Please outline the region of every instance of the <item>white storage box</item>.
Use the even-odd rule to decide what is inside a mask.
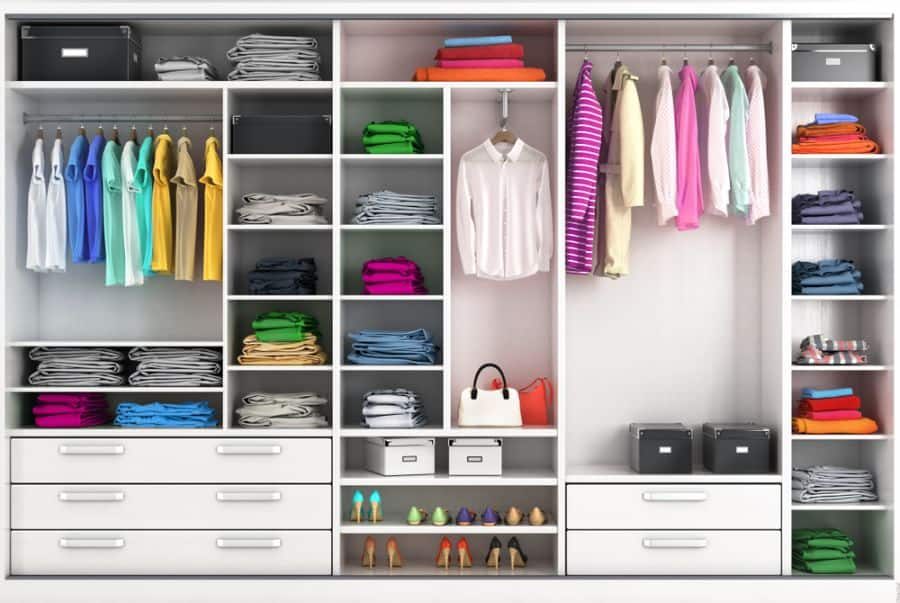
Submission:
[[[448,440],[449,452],[449,475],[502,475],[502,439],[496,438],[452,438]]]
[[[366,468],[370,471],[386,476],[435,474],[435,440],[431,438],[367,438],[366,443]]]

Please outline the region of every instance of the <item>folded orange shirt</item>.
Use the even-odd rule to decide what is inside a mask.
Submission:
[[[465,69],[432,67],[416,68],[413,81],[546,81],[546,75],[543,69],[532,67],[510,68],[469,68]]]
[[[874,141],[870,139],[863,140],[836,142],[800,142],[792,145],[792,154],[861,154],[880,153],[880,146]]]
[[[835,123],[837,124],[815,125],[801,125],[797,127],[797,136],[812,136],[827,135],[850,134],[866,134],[866,129],[861,124],[855,123]]]
[[[873,420],[865,417],[857,419],[843,420],[818,420],[794,417],[792,420],[792,429],[794,433],[819,434],[871,434],[878,432],[878,424]]]

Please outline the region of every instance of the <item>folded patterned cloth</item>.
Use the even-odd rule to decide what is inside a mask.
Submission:
[[[443,47],[438,49],[434,58],[438,60],[505,59],[522,59],[524,56],[524,48],[521,44],[513,43],[506,44],[483,45],[456,47]]]
[[[135,370],[129,377],[128,381],[132,386],[153,387],[214,387],[222,385],[222,353],[218,350],[206,348],[151,347],[136,347],[129,351],[128,358],[138,363]]]
[[[228,75],[229,80],[257,81],[262,80],[287,80],[296,81],[321,79],[320,70],[321,56],[318,50],[318,43],[315,38],[298,36],[282,36],[258,34],[252,34],[241,38],[226,54],[226,58],[234,64],[234,69]]]
[[[509,35],[496,35],[492,36],[466,37],[452,38],[444,39],[444,47],[448,48],[459,47],[484,46],[507,44],[512,44],[512,37]]]
[[[864,340],[834,340],[819,334],[809,336],[803,339],[800,344],[801,349],[812,346],[819,350],[826,352],[849,351],[869,351],[868,343]]]
[[[159,80],[189,81],[194,80],[218,80],[218,75],[215,68],[208,59],[200,57],[184,56],[178,56],[167,58],[160,58],[153,66]]]
[[[260,428],[315,428],[328,427],[328,420],[322,413],[328,401],[314,392],[302,392],[298,393],[251,393],[242,398],[243,405],[235,410],[239,425],[243,427]]]
[[[323,207],[327,200],[313,193],[287,194],[249,193],[242,196],[243,205],[236,210],[238,222],[244,224],[327,224],[327,220],[323,214]]]
[[[498,58],[500,59],[485,58],[480,59],[470,59],[436,60],[436,66],[442,68],[520,68],[525,67],[524,61],[520,59]]]
[[[543,69],[532,67],[504,68],[482,68],[458,69],[435,67],[421,67],[416,69],[413,77],[413,81],[546,81],[546,74]]]
[[[29,375],[28,380],[31,385],[85,387],[113,386],[120,385],[125,381],[122,376],[124,355],[121,351],[106,348],[52,347],[36,347],[29,350],[29,358],[38,362],[35,370]]]
[[[324,365],[327,361],[327,356],[319,344],[316,335],[308,334],[302,341],[276,343],[259,341],[255,335],[249,335],[244,338],[242,352],[238,359],[238,363],[244,365]]]
[[[403,388],[395,388],[393,389],[382,389],[369,391],[364,394],[363,401],[361,425],[373,428],[413,428],[421,426],[427,423],[427,417],[424,412],[424,405],[416,392]]]
[[[846,396],[853,396],[853,389],[849,387],[843,387],[841,388],[822,389],[808,388],[804,388],[800,391],[804,399],[813,400],[836,398]],[[816,409],[819,410],[826,410],[826,408]]]
[[[346,358],[350,364],[382,365],[426,365],[435,364],[437,357],[437,348],[430,333],[424,329],[409,331],[366,330],[348,333],[351,341],[351,351]]]
[[[794,433],[805,434],[871,434],[878,432],[878,426],[876,422],[869,418],[864,418],[848,420],[816,420],[797,417],[792,419],[792,429]]]
[[[421,195],[397,193],[392,191],[378,191],[361,195],[357,200],[352,221],[356,224],[440,224],[441,221],[438,206],[436,195]]]

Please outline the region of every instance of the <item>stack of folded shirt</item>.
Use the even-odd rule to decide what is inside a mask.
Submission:
[[[424,287],[424,277],[418,265],[414,262],[404,257],[388,257],[369,260],[364,264],[362,272],[363,288],[363,294],[380,295],[410,295],[427,294],[428,290]]]
[[[73,394],[61,393],[46,393],[38,395],[37,401],[32,410],[36,426],[46,428],[71,428],[86,427],[103,424],[109,421],[106,399],[100,394],[77,393]]]
[[[319,343],[318,321],[312,316],[299,312],[270,312],[259,315],[252,323],[255,334],[244,337],[242,352],[238,359],[239,364],[274,365],[321,365],[326,363],[326,356]]]
[[[861,224],[863,219],[862,202],[856,198],[852,191],[842,190],[820,191],[816,194],[800,194],[792,197],[792,220],[794,224],[821,225]]]
[[[126,358],[122,352],[107,348],[58,347],[36,347],[29,350],[29,358],[38,363],[35,371],[28,376],[29,384],[34,385],[69,387],[76,386],[93,387],[122,385],[124,382],[122,361]]]
[[[236,409],[240,427],[257,428],[317,428],[328,427],[328,420],[322,412],[328,401],[316,393],[308,392],[299,393],[250,393],[242,398],[242,406]]]
[[[792,474],[792,500],[797,503],[812,504],[845,504],[850,503],[873,502],[878,500],[872,473],[866,470],[832,466],[813,466],[804,468],[794,468]]]
[[[405,121],[386,121],[382,122],[370,122],[363,131],[362,141],[367,154],[419,154],[424,152],[423,142],[416,126]]]
[[[327,219],[323,216],[324,206],[327,200],[313,193],[285,194],[252,193],[243,195],[243,205],[236,210],[238,222],[242,224],[267,224],[304,225],[327,224]]]
[[[249,293],[253,295],[316,295],[317,272],[314,258],[305,258],[297,259],[282,257],[267,257],[257,261],[255,269],[249,273],[248,278]]]
[[[794,529],[792,536],[792,565],[793,569],[816,574],[852,574],[856,572],[854,544],[853,540],[837,529]]]
[[[825,434],[868,434],[877,432],[878,426],[875,421],[862,415],[860,398],[853,394],[852,388],[817,389],[805,388],[802,392],[803,397],[797,407],[796,416],[791,420],[794,433]]]
[[[218,423],[214,410],[206,401],[193,402],[189,401],[177,403],[151,402],[147,403],[125,402],[118,404],[116,412],[115,424],[122,427],[151,428],[199,428],[216,427]]]
[[[857,270],[854,263],[850,260],[832,259],[828,259],[817,262],[796,261],[792,265],[792,293],[806,295],[849,295],[860,294],[864,287],[861,278],[861,272]]]
[[[415,392],[401,388],[383,389],[366,392],[363,397],[362,418],[361,425],[372,428],[414,428],[419,427],[427,423],[427,417],[424,412],[424,405]]]
[[[159,80],[164,81],[203,81],[219,79],[215,69],[208,59],[202,57],[184,56],[178,56],[167,58],[160,58],[153,66]]]
[[[512,37],[507,35],[466,38],[453,38],[445,40],[443,48],[437,50],[434,67],[417,68],[413,78],[416,81],[542,81],[546,79],[546,73],[540,68],[524,67],[524,50],[521,44],[512,44]]]
[[[430,365],[435,364],[437,357],[436,353],[438,348],[433,342],[431,333],[422,328],[411,331],[365,330],[348,333],[351,341],[351,351],[346,358],[350,364],[370,365]]]
[[[800,344],[800,353],[793,363],[804,365],[847,365],[866,364],[868,361],[867,357],[868,345],[865,340],[834,340],[826,338],[822,335],[818,334],[804,338]]]
[[[234,64],[234,69],[228,75],[228,80],[260,81],[265,80],[288,80],[292,81],[313,80],[321,80],[320,70],[321,56],[318,50],[318,43],[316,38],[257,34],[242,37],[237,41],[236,46],[227,51],[226,58]]]
[[[205,348],[152,347],[135,347],[129,351],[129,359],[137,363],[136,369],[129,377],[129,383],[134,386],[151,387],[199,387],[208,386],[213,387],[222,385],[222,356],[219,350]]]
[[[436,195],[420,195],[396,193],[392,191],[379,191],[361,195],[357,200],[352,221],[357,224],[441,224]]]
[[[842,114],[816,113],[814,122],[797,127],[797,141],[792,146],[792,153],[797,154],[857,154],[880,153],[880,148],[878,144],[867,136],[865,127],[859,124],[857,116]]]

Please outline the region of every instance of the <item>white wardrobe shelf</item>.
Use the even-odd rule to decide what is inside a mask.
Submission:
[[[450,536],[468,534],[503,534],[514,535],[537,534],[555,534],[559,532],[557,526],[552,524],[533,526],[526,524],[515,526],[504,525],[486,526],[479,524],[464,526],[452,524],[441,526],[436,526],[429,523],[415,526],[407,524],[403,518],[393,518],[387,517],[384,521],[375,523],[369,522],[362,522],[358,523],[345,521],[339,526],[342,534],[429,534]]]
[[[416,224],[410,225],[396,225],[375,224],[371,225],[341,225],[340,229],[344,231],[395,231],[399,232],[404,231],[439,231],[444,230],[444,225],[420,225]]]
[[[894,86],[889,82],[842,81],[822,82],[795,82],[791,84],[792,96],[795,101],[806,101],[859,100],[891,90]]]
[[[144,394],[172,394],[195,393],[222,393],[225,389],[221,387],[136,387],[122,386],[100,387],[55,387],[33,386],[16,386],[7,388],[7,392],[16,393],[121,393]]]
[[[465,82],[453,81],[415,82],[405,81],[401,82],[383,81],[344,81],[339,84],[341,89],[352,90],[375,90],[379,89],[392,90],[399,89],[404,90],[425,89],[446,88],[467,90],[488,90],[495,91],[499,89],[526,90],[556,90],[557,83],[552,81],[532,82],[505,82],[479,81]]]
[[[333,436],[333,430],[329,428],[246,428],[235,425],[224,430],[224,434],[230,437],[265,438],[277,437],[294,438],[327,438]]]
[[[294,224],[229,224],[226,228],[230,231],[243,231],[254,232],[277,231],[331,231],[334,227],[329,224],[310,224],[306,225]]]
[[[812,512],[823,511],[847,511],[851,512],[864,511],[883,511],[890,510],[893,506],[875,502],[873,503],[859,503],[837,504],[830,504],[808,503],[807,504],[793,503],[791,507],[792,511]]]
[[[350,365],[344,364],[339,368],[343,371],[374,372],[392,372],[396,371],[401,372],[405,371],[412,372],[432,372],[441,371],[444,369],[443,365]]]
[[[870,165],[876,162],[884,161],[891,157],[891,155],[885,154],[795,154],[791,156],[793,166],[801,168],[806,167],[822,168],[833,167],[846,167]]]
[[[328,154],[227,154],[226,157],[230,163],[238,165],[256,165],[265,166],[294,164],[308,166],[330,167],[332,163],[332,155]]]
[[[226,369],[230,371],[263,372],[275,371],[282,372],[319,372],[332,370],[333,365],[250,365],[230,364]]]
[[[792,301],[830,302],[849,302],[872,301],[884,301],[892,299],[891,296],[878,294],[868,295],[795,295],[791,296]]]
[[[375,166],[404,164],[425,165],[429,164],[438,165],[442,164],[443,160],[443,155],[439,154],[342,154],[341,161],[346,165],[362,165]]]
[[[799,372],[879,372],[892,370],[890,366],[874,364],[852,365],[797,365],[795,364],[791,366],[792,371]]]
[[[25,341],[14,341],[9,343],[9,347],[223,347],[222,341],[198,340],[172,341],[124,340],[120,341],[112,340],[82,340],[78,341],[68,340],[29,340]]]
[[[792,440],[796,442],[811,441],[884,441],[892,439],[892,435],[888,434],[879,434],[791,434]]]
[[[409,429],[373,429],[361,427],[341,428],[341,436],[346,437],[471,437],[494,438],[549,438],[556,437],[558,433],[556,428],[533,427],[513,428],[454,428],[446,429],[438,427],[428,427]]]
[[[260,301],[264,302],[271,301],[329,301],[333,299],[333,295],[248,295],[237,294],[228,296],[228,301]]]
[[[782,477],[778,474],[725,474],[711,473],[701,467],[695,467],[691,474],[642,474],[634,472],[630,467],[622,465],[586,465],[570,467],[566,475],[566,482],[571,483],[781,483]]]
[[[58,438],[66,438],[119,437],[123,438],[130,437],[183,437],[187,438],[206,437],[222,437],[226,435],[227,431],[221,427],[207,428],[124,428],[113,425],[105,425],[85,428],[54,428],[24,427],[7,429],[7,434],[11,437]]]
[[[377,552],[379,565],[374,568],[361,567],[356,552],[352,551],[353,555],[352,563],[345,563],[342,569],[342,574],[350,576],[366,576],[417,577],[440,578],[505,577],[505,578],[547,576],[556,574],[556,566],[547,562],[541,563],[531,562],[524,568],[510,569],[508,561],[498,569],[484,566],[484,558],[480,552],[472,551],[473,559],[473,567],[467,568],[461,568],[452,566],[448,569],[443,569],[435,566],[433,559],[423,562],[404,559],[405,563],[403,567],[390,569],[387,567],[383,549]]]
[[[385,301],[444,301],[444,295],[342,295],[340,300],[347,301],[370,301],[374,302]]]
[[[881,224],[861,224],[839,225],[801,225],[795,224],[791,226],[792,231],[800,233],[811,232],[815,233],[822,232],[856,232],[879,231],[884,231],[893,227],[891,225]]]
[[[342,485],[349,486],[455,486],[555,486],[558,482],[557,478],[549,471],[515,469],[507,470],[500,476],[462,476],[442,474],[413,476],[384,476],[361,469],[348,469],[343,472],[340,480]]]
[[[406,428],[388,429],[374,429],[363,427],[342,427],[340,431],[340,436],[348,438],[366,438],[379,437],[386,438],[409,437],[440,437],[446,435],[446,431],[439,427]]]

